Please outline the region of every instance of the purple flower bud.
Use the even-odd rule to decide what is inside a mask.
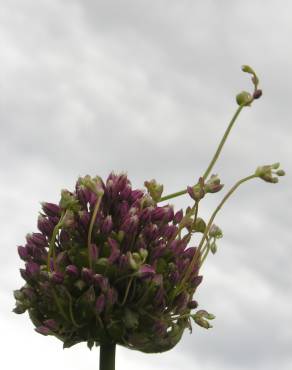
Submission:
[[[171,239],[176,235],[177,231],[178,230],[176,226],[172,225],[165,225],[163,229],[162,235],[167,239]]]
[[[60,242],[63,244],[65,244],[69,242],[70,240],[70,234],[64,229],[62,229],[60,233]]]
[[[150,257],[151,261],[152,262],[157,259],[164,255],[164,254],[166,251],[166,247],[164,243],[162,242],[158,245],[153,249],[152,249]]]
[[[51,203],[46,202],[42,202],[41,204],[44,212],[47,216],[60,216],[60,207],[58,205]]]
[[[66,272],[69,276],[73,278],[77,278],[79,276],[79,272],[78,268],[74,265],[68,265],[66,268]]]
[[[111,251],[110,255],[108,259],[108,262],[111,264],[115,262],[119,257],[120,253],[119,245],[116,240],[109,238],[108,241],[109,245],[111,249]]]
[[[39,326],[35,328],[35,331],[41,334],[46,336],[52,334],[52,332],[48,327],[44,326]]]
[[[118,300],[118,296],[117,292],[115,288],[110,288],[109,290],[108,288],[107,295],[107,306],[110,307],[114,305],[117,301]]]
[[[20,270],[20,274],[22,278],[26,281],[30,280],[29,279],[29,277],[26,271],[26,270],[21,268]]]
[[[44,326],[48,328],[52,331],[56,332],[58,330],[59,326],[55,320],[53,319],[48,319],[43,322]]]
[[[40,263],[45,262],[47,258],[47,251],[45,249],[41,249],[37,247],[34,247],[32,251],[32,256],[34,261]]]
[[[126,233],[127,233],[131,234],[135,232],[138,225],[139,219],[137,215],[135,215],[126,219],[120,229]]]
[[[177,211],[174,216],[173,222],[175,223],[173,224],[177,224],[181,222],[183,217],[183,211],[182,209],[178,211]]]
[[[39,233],[34,233],[32,234],[28,234],[26,237],[26,241],[27,239],[28,244],[33,244],[37,247],[43,248],[47,247],[48,243],[47,239],[46,238],[43,234]]]
[[[203,181],[200,182],[202,183],[199,183],[192,187],[191,186],[187,186],[187,191],[188,193],[191,197],[193,199],[196,201],[198,201],[204,197],[205,193],[203,186]]]
[[[151,266],[147,264],[143,264],[145,265],[140,266],[138,272],[137,270],[137,275],[142,278],[145,278],[153,276],[155,273],[155,269]]]
[[[128,200],[130,198],[132,191],[131,185],[129,184],[127,184],[121,192],[120,194],[120,198],[123,200]]]
[[[176,313],[180,313],[186,309],[190,298],[190,295],[186,292],[181,292],[176,298],[174,302],[174,303],[176,307]]]
[[[201,283],[203,279],[203,276],[199,275],[197,277],[196,275],[193,279],[192,277],[191,284],[194,287],[198,287]]]
[[[127,178],[126,174],[120,174],[117,178],[116,183],[116,187],[118,192],[121,192],[129,182],[128,178]]]
[[[104,294],[100,294],[96,301],[95,306],[96,312],[99,314],[104,310],[105,306],[105,298]]]
[[[133,203],[138,199],[141,199],[139,198],[143,197],[144,193],[144,191],[137,189],[138,190],[134,190],[131,192],[131,196],[130,198]]]
[[[89,203],[91,208],[93,209],[95,206],[97,201],[97,197],[98,198],[96,194],[92,192],[90,192],[90,198]]]
[[[123,270],[127,268],[128,266],[128,258],[125,254],[121,254],[123,255],[120,255],[118,265],[120,270]]]
[[[165,209],[165,215],[164,220],[165,222],[169,222],[173,220],[174,216],[174,211],[172,206],[166,206]]]
[[[91,285],[83,295],[81,300],[85,305],[90,306],[95,302],[96,295],[95,294],[95,290],[93,286]]]
[[[128,213],[129,209],[129,205],[128,202],[124,201],[122,201],[121,204],[120,204],[118,209],[119,213],[119,217],[121,221],[124,221],[125,218]]]
[[[164,297],[165,293],[163,287],[159,287],[154,297],[153,303],[155,307],[161,307],[164,303]]]
[[[88,284],[91,284],[93,280],[93,271],[91,269],[87,268],[82,268],[81,275],[82,279]]]
[[[167,211],[165,207],[158,207],[154,209],[151,214],[151,218],[152,222],[158,222],[163,221]]]
[[[36,295],[33,289],[28,287],[27,288],[23,288],[23,290],[22,291],[25,296],[31,301],[35,300],[36,299]]]
[[[181,244],[181,240],[175,239],[177,240],[173,240],[168,246],[169,250],[171,250],[173,252],[174,256],[180,255],[183,250]]]
[[[144,209],[143,210],[140,216],[140,221],[144,223],[146,223],[150,222],[151,218],[151,215],[154,209],[154,207],[152,206],[150,206]]]
[[[30,255],[29,255],[27,247],[19,246],[18,247],[18,253],[21,259],[25,261],[28,261],[30,257]]]
[[[180,279],[180,275],[178,271],[176,270],[177,271],[172,271],[169,276],[169,281],[174,285],[178,283]]]
[[[113,223],[111,215],[108,215],[103,222],[101,226],[101,232],[104,234],[109,234],[111,231],[113,227]]]
[[[56,263],[58,266],[62,265],[67,264],[68,260],[68,258],[67,251],[61,251],[63,252],[59,252],[56,258]]]
[[[185,249],[183,253],[183,256],[188,258],[191,259],[192,259],[192,258],[196,252],[197,248],[195,247],[190,247],[186,249]]]
[[[51,275],[51,281],[55,284],[62,284],[62,283],[64,279],[64,275],[60,272],[53,271]]]
[[[53,223],[48,219],[46,217],[40,216],[38,218],[37,226],[40,231],[45,235],[49,237],[51,237],[52,233],[53,233],[54,227]]]
[[[90,244],[90,246],[89,251],[91,260],[95,262],[97,260],[98,256],[98,249],[96,245],[97,244]]]
[[[194,300],[190,301],[188,304],[188,308],[191,309],[196,309],[198,306],[198,302]]]
[[[143,233],[144,236],[147,241],[152,241],[158,236],[159,230],[158,226],[155,224],[149,224],[148,226],[144,228]]]
[[[34,277],[39,274],[40,270],[40,266],[36,263],[31,261],[25,264],[26,269],[25,270],[27,274],[28,277],[30,278]]]
[[[107,292],[109,285],[108,278],[105,277],[99,274],[95,274],[93,277],[93,281],[95,285],[99,287],[102,292]]]
[[[161,320],[154,322],[153,328],[155,335],[162,338],[166,336],[167,332],[167,325]]]
[[[83,206],[86,206],[88,202],[89,203],[91,195],[91,194],[90,190],[83,185],[79,185],[78,187],[77,185],[76,191],[77,197],[80,202]]]

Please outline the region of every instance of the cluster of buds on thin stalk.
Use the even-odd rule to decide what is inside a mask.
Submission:
[[[145,190],[133,189],[127,175],[111,173],[105,181],[97,176],[93,178],[88,175],[78,179],[74,191],[63,190],[58,204],[44,202],[37,222],[38,232],[26,235],[26,245],[18,247],[18,253],[26,265],[19,271],[26,284],[14,293],[16,301],[15,313],[21,314],[27,311],[36,331],[41,334],[54,336],[63,342],[64,347],[69,347],[84,340],[89,346],[113,343],[149,353],[169,350],[178,343],[185,329],[192,329],[192,321],[207,330],[215,316],[202,309],[198,309],[195,293],[202,280],[200,269],[210,251],[214,254],[217,250],[217,240],[223,236],[221,229],[213,223],[215,216],[229,197],[243,183],[255,177],[274,184],[284,173],[277,164],[258,167],[254,173],[237,182],[226,194],[208,221],[199,216],[199,206],[206,195],[220,192],[223,186],[218,175],[210,174],[230,130],[242,108],[248,106],[261,95],[256,74],[250,67],[244,66],[243,71],[251,74],[254,87],[253,95],[243,91],[237,97],[238,108],[208,168],[195,184],[173,194],[163,196],[163,187],[154,180],[144,182]],[[191,205],[185,210],[177,210],[165,201],[189,193]],[[193,245],[193,234],[202,236],[198,245]]]

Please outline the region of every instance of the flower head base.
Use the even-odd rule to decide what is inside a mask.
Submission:
[[[64,347],[69,347],[79,342],[87,341],[90,346],[94,343],[98,344],[109,341],[146,352],[161,352],[172,348],[179,340],[185,328],[190,326],[191,309],[194,308],[192,297],[201,279],[198,275],[198,263],[196,263],[188,279],[184,284],[184,293],[174,291],[182,280],[194,254],[192,248],[188,248],[189,239],[181,237],[181,228],[190,233],[183,223],[183,211],[174,212],[171,206],[157,206],[156,202],[161,195],[162,188],[153,181],[147,183],[149,195],[141,190],[132,190],[130,182],[125,174],[117,175],[112,172],[105,183],[98,177],[92,178],[88,176],[78,179],[74,193],[63,189],[60,204],[42,203],[42,213],[38,222],[39,233],[33,233],[27,237],[27,244],[18,248],[20,257],[27,262],[21,273],[26,282],[25,286],[15,292],[16,304],[15,313],[22,313],[28,311],[38,333],[45,335],[53,335],[64,342]]]

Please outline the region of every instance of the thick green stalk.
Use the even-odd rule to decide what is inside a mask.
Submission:
[[[101,344],[100,347],[100,363],[99,370],[115,370],[115,355],[116,345],[113,343],[109,343],[107,344]]]

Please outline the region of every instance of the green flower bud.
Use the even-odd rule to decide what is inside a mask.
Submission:
[[[242,65],[241,69],[243,70],[241,71],[251,74],[255,74],[254,70],[249,66],[247,65]]]
[[[218,248],[216,243],[215,240],[211,243],[210,247],[211,253],[214,254],[216,253]]]
[[[135,259],[132,253],[131,252],[127,252],[128,261],[130,266],[133,270],[137,270],[139,269],[139,265]],[[138,254],[139,258],[141,257]],[[135,254],[137,254],[136,252]]]
[[[193,226],[193,230],[197,232],[204,233],[205,229],[206,229],[206,225],[205,221],[201,218],[197,218],[195,225]]]
[[[153,199],[153,200],[157,202],[160,200],[163,190],[163,186],[162,184],[158,184],[155,179],[153,179],[149,181],[145,181],[144,184],[148,191],[148,192]]]
[[[252,99],[252,98],[251,94],[245,91],[243,91],[237,95],[236,98],[237,104],[240,106],[244,106],[249,105]]]
[[[216,225],[214,224],[213,223],[209,230],[209,235],[210,237],[214,237],[216,239],[222,238],[223,236],[222,230]]]
[[[285,171],[281,169],[279,170],[275,173],[279,176],[285,176]]]
[[[139,251],[139,253],[141,257],[141,262],[144,263],[148,255],[148,251],[145,249],[141,248]]]
[[[61,192],[61,199],[59,204],[62,209],[67,210],[71,210],[74,212],[79,212],[80,210],[80,206],[78,201],[68,190],[64,189]]]

